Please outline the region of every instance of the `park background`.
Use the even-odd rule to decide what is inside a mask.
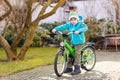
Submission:
[[[67,21],[69,11],[69,7],[74,5],[78,7],[78,13],[84,18],[84,22],[88,25],[89,29],[87,33],[86,34],[87,42],[91,41],[98,44],[96,44],[96,49],[103,50],[104,50],[104,38],[105,36],[111,34],[114,38],[114,34],[118,36],[119,36],[120,32],[120,5],[120,0],[85,0],[75,1],[71,2],[71,1],[64,3],[64,0],[58,0],[61,1],[58,5],[63,6],[58,8],[56,5],[58,1],[52,4],[52,2],[47,4],[46,2],[50,2],[45,0],[45,3],[38,0],[38,1],[32,3],[32,1],[30,2],[26,2],[23,0],[1,0],[0,3],[0,10],[1,14],[0,21],[1,21],[0,26],[0,41],[1,47],[0,54],[1,76],[7,75],[12,73],[21,71],[33,68],[42,65],[53,64],[54,57],[58,48],[59,42],[61,41],[61,37],[56,35],[56,36],[51,35],[51,30],[55,27],[64,23]],[[115,45],[111,47],[114,51]],[[52,51],[50,52],[44,52],[46,51]],[[45,7],[43,6],[47,6],[47,8]],[[53,8],[57,7],[57,9]],[[100,43],[96,43],[100,41]],[[46,14],[49,13],[50,11],[50,14]],[[44,12],[39,12],[42,11]],[[48,59],[50,58],[51,60]]]

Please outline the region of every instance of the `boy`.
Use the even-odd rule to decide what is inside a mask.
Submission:
[[[76,6],[71,6],[70,8],[69,6],[70,13],[72,12],[75,13],[73,12],[78,13],[77,8]],[[83,17],[79,15],[79,22],[85,23],[84,22],[84,21]]]
[[[81,43],[82,45],[85,41],[85,35],[84,34],[88,29],[87,25],[80,22],[79,19],[79,15],[75,12],[70,12],[69,17],[69,22],[68,22],[65,24],[58,26],[54,29],[51,31],[54,33],[57,31],[68,30],[70,32],[75,32],[72,34],[70,34],[70,39],[71,43],[75,48],[75,55],[74,66],[74,70],[71,68],[73,67],[68,64],[66,70],[64,71],[65,73],[70,72],[71,72],[72,76],[73,75],[81,73],[80,66],[80,62],[81,54],[80,56]]]

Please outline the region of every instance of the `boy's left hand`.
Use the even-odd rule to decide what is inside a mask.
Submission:
[[[78,34],[80,33],[80,31],[76,31],[73,33]]]

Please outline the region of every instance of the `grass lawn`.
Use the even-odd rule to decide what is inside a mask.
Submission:
[[[31,69],[36,67],[44,65],[48,65],[53,64],[55,55],[58,49],[59,48],[55,48],[46,47],[42,48],[29,48],[29,51],[28,49],[27,53],[25,57],[25,60],[23,61],[18,61],[20,62],[15,61],[13,62],[9,62],[1,61],[1,60],[5,60],[6,59],[6,55],[3,49],[1,48],[0,47],[0,76],[4,76],[18,72],[25,70]]]

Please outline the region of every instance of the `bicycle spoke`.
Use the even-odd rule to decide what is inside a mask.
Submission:
[[[82,64],[84,67],[83,68],[87,69],[85,70],[89,70],[93,69],[94,65],[95,65],[96,59],[95,54],[92,48],[90,47],[86,47],[83,52],[82,59]]]

